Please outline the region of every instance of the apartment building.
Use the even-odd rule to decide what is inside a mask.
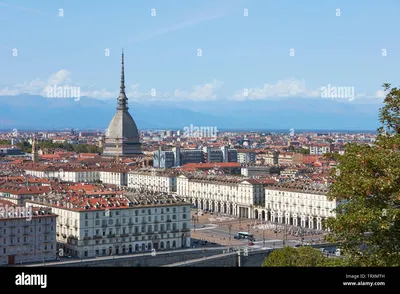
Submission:
[[[127,193],[123,196],[115,197],[67,197],[63,194],[51,194],[35,197],[27,203],[34,206],[51,208],[53,212],[58,214],[57,225],[57,241],[60,247],[66,254],[81,258],[99,256],[114,255],[154,250],[161,250],[190,247],[190,204],[185,202],[182,198],[162,193],[156,194]]]
[[[100,181],[105,184],[114,184],[120,186],[127,186],[127,175],[128,169],[121,167],[105,167],[65,166],[61,166],[31,165],[23,167],[27,175],[43,178],[54,179],[58,179],[62,181],[78,183],[82,182],[85,183],[92,183]]]
[[[310,148],[310,155],[322,155],[326,153],[329,153],[334,151],[334,144],[313,144],[315,145],[310,145],[309,150]]]
[[[23,205],[25,200],[30,198],[35,195],[43,195],[51,190],[50,186],[21,186],[11,183],[0,186],[0,200],[4,200],[9,201],[15,205],[19,206]]]
[[[47,209],[17,206],[13,203],[5,200],[0,200],[0,266],[35,262],[52,261],[56,259],[56,215]]]
[[[322,221],[329,217],[336,217],[334,210],[337,206],[337,202],[328,200],[327,195],[327,189],[319,189],[297,184],[291,185],[273,185],[265,188],[265,211],[261,211],[259,218],[265,219],[272,222],[284,223],[296,226],[315,229],[322,230]]]
[[[171,172],[167,171],[145,170],[147,171],[132,171],[127,174],[127,184],[128,188],[131,188],[139,190],[144,189],[154,192],[162,192],[169,193],[176,192],[177,183],[176,178],[176,173]]]
[[[264,203],[264,187],[261,181],[254,179],[244,179],[239,177],[227,176],[219,176],[209,175],[205,176],[187,175],[181,175],[177,177],[177,195],[186,198],[188,202],[193,203],[195,207],[208,211],[229,214],[236,216],[247,218],[254,218],[254,214],[253,207],[263,205]]]
[[[242,164],[254,164],[256,161],[256,152],[251,150],[245,149],[239,149],[237,153],[237,161]]]

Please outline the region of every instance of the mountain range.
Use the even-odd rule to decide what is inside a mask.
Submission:
[[[270,100],[234,101],[230,100],[200,101],[186,101],[180,102],[172,101],[154,102],[145,100],[128,102],[129,110],[139,129],[182,129],[187,125],[216,127],[220,130],[252,130],[257,131],[283,129],[306,130],[375,130],[379,127],[378,114],[382,103],[358,103],[328,99],[296,98],[283,98]],[[24,129],[28,130],[39,129],[54,129],[71,128],[84,130],[89,129],[106,129],[116,110],[117,99],[102,100],[82,96],[78,102],[73,99],[51,98],[35,95],[23,94],[15,96],[0,96],[0,129]]]

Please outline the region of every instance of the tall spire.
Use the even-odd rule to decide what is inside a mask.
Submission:
[[[122,48],[122,61],[121,74],[121,78],[120,93],[118,99],[117,97],[118,103],[117,111],[118,110],[128,110],[127,103],[128,98],[126,97],[125,90],[125,85],[124,66],[124,52]]]

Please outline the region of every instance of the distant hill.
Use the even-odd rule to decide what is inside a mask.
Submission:
[[[284,100],[262,101],[248,101],[244,102],[224,100],[199,102],[136,102],[128,101],[129,110],[136,122],[139,129],[154,128],[169,128],[180,129],[191,124],[199,126],[215,126],[218,130],[225,129],[261,130],[270,129],[299,129],[374,130],[379,126],[378,118],[379,104],[360,104],[323,99],[290,98]],[[107,101],[85,97],[81,97],[80,102],[73,99],[48,98],[32,95],[24,94],[16,96],[0,96],[0,129],[47,129],[68,128],[91,129],[106,129],[116,110],[116,98]]]

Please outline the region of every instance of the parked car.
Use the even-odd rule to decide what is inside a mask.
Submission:
[[[253,246],[254,244],[251,240],[249,243],[248,241],[248,246]]]
[[[234,239],[240,239],[240,237],[236,235],[235,234]]]

